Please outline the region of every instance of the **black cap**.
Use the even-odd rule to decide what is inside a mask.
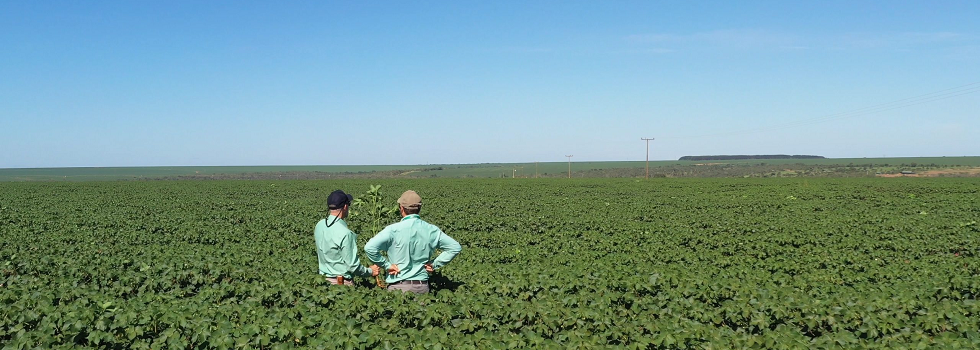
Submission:
[[[341,190],[335,190],[329,195],[327,200],[328,208],[332,210],[337,209],[341,209],[344,205],[348,205],[352,202],[353,198],[350,194],[346,194]]]

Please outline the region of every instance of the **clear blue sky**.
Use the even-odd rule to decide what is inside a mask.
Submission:
[[[892,102],[980,82],[980,1],[481,1],[302,2],[190,1],[0,1],[0,167],[210,165],[407,164],[558,161],[573,153],[573,160],[643,160],[645,153],[642,137],[653,137],[650,159],[673,159],[685,155],[726,154],[812,154],[834,157],[980,155],[980,91],[909,104]],[[861,113],[862,108],[882,105],[875,113]]]

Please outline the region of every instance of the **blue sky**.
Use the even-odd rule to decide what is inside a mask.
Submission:
[[[980,155],[980,83],[980,59],[980,1],[484,1],[312,2],[178,1],[0,1],[0,167],[215,165],[400,164],[560,161],[569,153],[577,160],[642,160],[646,154],[642,137],[653,137],[650,159],[673,159],[685,155],[726,154],[812,154],[834,157]]]

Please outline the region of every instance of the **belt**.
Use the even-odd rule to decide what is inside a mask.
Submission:
[[[428,284],[428,281],[424,280],[401,280],[403,281],[392,282],[394,283],[389,283],[389,285],[408,284]]]

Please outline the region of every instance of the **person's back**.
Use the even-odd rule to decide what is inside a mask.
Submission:
[[[387,270],[394,270],[396,274],[389,274],[386,279],[390,289],[397,289],[423,293],[428,291],[427,281],[430,271],[440,268],[453,259],[461,250],[460,244],[444,233],[436,226],[422,220],[419,216],[421,198],[413,191],[408,191],[398,200],[403,217],[401,221],[388,226],[369,241],[364,247],[369,259]],[[438,249],[444,251],[435,259],[430,261],[431,256]],[[387,259],[379,253],[382,251],[387,251]]]
[[[357,276],[370,277],[379,275],[378,267],[374,266],[370,268],[362,266],[357,254],[356,235],[349,229],[345,220],[349,212],[349,206],[353,197],[340,190],[331,193],[328,199],[328,206],[330,213],[326,219],[321,219],[314,228],[314,236],[319,274],[327,276],[328,281],[332,284],[339,284],[352,285],[352,277]]]

